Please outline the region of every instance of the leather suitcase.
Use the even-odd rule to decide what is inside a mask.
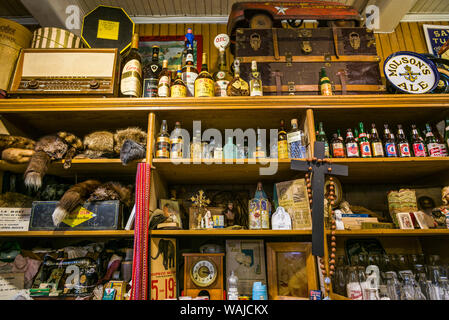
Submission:
[[[335,28],[327,28],[281,29],[277,28],[267,29],[237,29],[236,36],[236,57],[240,60],[241,77],[248,81],[250,77],[251,60],[257,61],[259,72],[261,73],[264,90],[264,95],[319,95],[320,69],[325,67],[335,95],[348,94],[368,94],[385,92],[385,87],[382,83],[379,63],[381,59],[377,54],[375,36],[371,31],[365,28]]]

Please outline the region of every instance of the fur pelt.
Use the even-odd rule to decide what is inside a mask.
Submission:
[[[7,192],[5,193],[0,195],[0,207],[11,208],[31,208],[33,200],[34,199],[30,197],[19,193],[11,192]]]
[[[68,190],[64,194],[59,203],[52,216],[54,225],[57,226],[68,214],[74,210],[87,199],[94,190],[101,185],[101,182],[96,180],[87,180],[73,186]]]
[[[23,149],[32,150],[35,148],[36,142],[30,139],[23,137],[19,136],[15,136],[4,134],[0,134],[0,150],[3,150],[9,148],[16,148]]]
[[[63,167],[65,168],[63,169],[69,169],[71,166],[73,157],[80,151],[84,148],[83,143],[79,138],[72,134],[67,132],[59,132],[58,131],[57,136],[61,139],[68,145],[68,149],[65,155]]]
[[[84,146],[86,150],[94,151],[109,152],[111,153],[114,152],[114,135],[112,132],[104,131],[99,131],[91,133],[85,136],[84,141]]]
[[[128,139],[124,143],[120,151],[120,158],[123,165],[126,165],[131,161],[140,159],[145,158],[146,152],[146,148],[140,144]]]
[[[147,133],[139,128],[135,127],[131,127],[126,129],[121,130],[117,130],[114,136],[114,141],[115,143],[114,150],[118,155],[123,145],[126,140],[131,140],[143,146],[147,144],[146,143]]]
[[[48,166],[51,160],[47,153],[43,151],[36,151],[33,155],[24,174],[24,183],[26,187],[31,189],[36,190],[40,189],[42,185],[42,180],[48,170]]]
[[[75,156],[74,159],[109,159],[116,158],[116,157],[115,153],[111,152],[107,152],[91,150],[84,150],[83,152]]]
[[[12,148],[8,148],[4,150],[3,149],[1,157],[3,161],[4,160],[13,163],[25,163],[29,162],[34,152],[33,150],[26,149]]]
[[[107,182],[96,188],[94,192],[92,193],[87,201],[91,202],[94,201],[118,200],[119,200],[127,206],[129,207],[133,204],[132,195],[132,191],[130,187],[123,186],[119,183],[115,182]]]

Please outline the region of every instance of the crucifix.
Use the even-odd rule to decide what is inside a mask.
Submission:
[[[328,159],[324,159],[325,147],[324,142],[320,142],[316,141],[314,145],[314,157],[305,161],[299,160],[291,160],[291,170],[311,172],[312,176],[311,178],[312,184],[312,254],[319,257],[324,257],[324,200],[325,192],[324,188],[325,178],[325,174],[329,175],[348,176],[348,167],[344,165],[331,164]]]

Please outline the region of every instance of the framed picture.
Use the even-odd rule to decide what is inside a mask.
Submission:
[[[422,229],[429,229],[429,228],[426,222],[425,213],[420,211],[416,212],[413,212],[413,216],[414,215],[417,222],[421,230]]]
[[[410,213],[404,212],[400,213],[397,213],[397,217],[400,229],[414,229],[413,222],[411,218]]]
[[[142,57],[142,63],[145,64],[152,59],[152,47],[157,44],[160,48],[159,53],[159,60],[161,63],[164,59],[168,60],[168,67],[170,71],[177,71],[177,65],[182,65],[182,55],[185,48],[185,36],[144,36],[139,38],[139,52]],[[196,67],[199,71],[202,63],[202,35],[195,35],[193,50],[194,52],[194,61],[198,61]]]
[[[273,243],[267,243],[267,263],[268,285],[268,291],[269,299],[273,300],[300,299],[309,300],[310,291],[318,289],[315,259],[312,255],[311,251],[312,245],[310,242],[277,242]]]
[[[172,220],[177,223],[181,229],[183,228],[182,223],[180,207],[179,202],[175,200],[164,199],[160,199],[160,208],[164,213],[166,217],[172,217]]]
[[[265,286],[267,282],[265,266],[264,240],[226,240],[226,277],[229,278],[233,270],[239,280],[238,283],[238,291],[240,295],[252,296],[253,282],[262,282]],[[228,284],[226,284],[226,288],[228,291]]]
[[[435,25],[429,25],[425,24],[423,27],[429,53],[438,56],[439,51],[445,44],[449,39],[449,26]]]

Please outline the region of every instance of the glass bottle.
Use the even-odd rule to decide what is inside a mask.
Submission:
[[[429,124],[426,124],[426,137],[425,139],[428,152],[428,155],[431,157],[439,157],[440,155],[440,148],[433,133]]]
[[[228,291],[227,296],[228,294],[228,300],[238,300],[239,296],[238,289],[238,279],[235,275],[234,270],[232,270],[231,273],[230,277],[228,279]]]
[[[319,141],[324,142],[325,148],[325,153],[324,157],[326,158],[330,158],[330,153],[328,140],[323,127],[323,123],[321,122],[319,122],[319,129],[317,137],[316,137],[318,142]]]
[[[237,58],[234,62],[234,75],[233,79],[229,82],[227,89],[227,95],[230,96],[249,96],[250,94],[249,87],[248,83],[244,80],[240,78],[240,62]]]
[[[360,122],[359,125],[360,132],[359,139],[358,144],[359,142],[361,157],[364,158],[372,158],[371,145],[367,136],[367,135],[364,130],[364,126],[362,122]]]
[[[229,136],[227,142],[223,148],[223,158],[226,159],[236,159],[237,152],[237,148],[236,145],[233,144],[233,138]]]
[[[409,274],[404,274],[403,285],[402,284],[401,296],[401,300],[414,300],[415,295],[415,291],[410,278]]]
[[[385,152],[387,157],[397,157],[397,151],[396,144],[394,136],[390,131],[387,124],[385,124],[384,127],[384,137],[385,141],[384,142],[385,148]]]
[[[349,268],[348,273],[347,286],[346,284],[347,293],[347,297],[351,299],[352,300],[363,300],[363,296],[361,284],[360,284],[358,276],[357,267],[354,266]]]
[[[263,88],[262,84],[261,75],[259,71],[258,73],[257,67],[257,63],[256,61],[252,61],[251,65],[250,86],[250,96],[263,96]]]
[[[131,48],[128,53],[123,59],[122,64],[123,66],[121,76],[121,80],[120,85],[121,95],[127,97],[140,97],[142,93],[142,59],[140,54],[138,50],[139,40],[139,36],[137,33],[133,33]]]
[[[249,229],[269,229],[270,225],[269,225],[271,210],[271,206],[265,193],[262,186],[261,182],[257,183],[257,187],[254,198],[250,200],[249,205]]]
[[[162,122],[160,130],[156,138],[156,153],[155,157],[157,158],[164,159],[168,159],[170,156],[170,136],[168,132],[167,124],[166,120],[162,120]]]
[[[374,123],[372,123],[372,127],[371,131],[370,140],[373,157],[384,157],[384,154],[383,145],[378,133],[376,127]]]
[[[175,123],[175,127],[170,137],[170,142],[171,146],[170,157],[172,159],[182,159],[183,157],[183,138],[181,132],[181,125],[179,121]]]
[[[331,142],[332,157],[335,158],[344,158],[345,156],[345,148],[343,142],[338,138],[338,134],[334,132]]]
[[[445,157],[449,156],[446,144],[443,137],[441,135],[435,125],[434,128],[433,132],[439,146],[440,150],[440,155],[441,157]]]
[[[176,77],[170,89],[170,93],[171,97],[186,97],[187,95],[187,88],[185,84],[182,79],[181,65],[178,65],[177,71],[176,73]]]
[[[143,70],[144,79],[143,82],[143,97],[147,97],[149,98],[153,97],[157,97],[159,75],[162,69],[162,67],[159,62],[159,46],[155,45],[152,48],[152,61],[144,65]]]
[[[343,144],[344,140],[343,137],[342,137],[340,129],[337,129],[338,138]]]
[[[343,262],[344,257],[342,256],[338,256],[337,259],[336,267],[334,275],[334,286],[333,288],[336,293],[340,295],[345,295],[346,293],[346,280],[345,269],[344,260]]]
[[[197,161],[201,161],[202,157],[202,150],[201,137],[201,133],[198,129],[194,134],[192,138],[192,142],[191,144],[190,151],[191,155],[190,155],[192,160]]]
[[[410,146],[405,134],[402,128],[402,125],[398,124],[398,143],[397,141],[398,147],[398,152],[400,157],[411,157]]]
[[[358,145],[354,137],[351,129],[347,129],[347,134],[345,143],[346,149],[346,153],[348,158],[356,158],[360,157],[360,155]]]
[[[449,300],[449,291],[448,278],[443,276],[439,278],[439,296],[440,300]]]
[[[189,97],[193,97],[195,93],[195,81],[198,76],[198,71],[194,63],[194,58],[193,49],[191,44],[188,44],[187,47],[186,62],[183,68],[182,69],[182,79],[185,84],[187,87],[187,96]]]
[[[202,57],[202,64],[201,71],[195,81],[195,97],[213,97],[215,94],[214,81],[211,75],[208,70],[207,59],[207,54],[203,52]]]
[[[215,96],[219,97],[223,97],[228,95],[227,94],[226,90],[229,83],[232,79],[232,77],[229,72],[227,67],[226,60],[226,52],[224,48],[220,47],[219,52],[218,71],[214,73],[213,77],[215,82]]]
[[[416,125],[412,125],[412,144],[414,157],[425,157],[427,156],[426,152],[426,148],[418,131],[416,128]]]
[[[359,142],[359,133],[357,128],[354,128],[354,138],[357,143]]]
[[[333,95],[332,90],[332,86],[330,80],[327,76],[326,71],[327,70],[323,67],[321,70],[320,75],[320,81],[319,86],[320,84],[320,89],[321,95],[326,96],[331,96]]]
[[[279,132],[278,130],[278,145],[277,143],[278,151],[278,159],[289,159],[288,150],[287,134],[285,129],[284,120],[281,120]]]
[[[163,63],[162,70],[159,76],[158,85],[158,97],[169,97],[170,95],[171,74],[169,70],[168,69],[168,60],[163,60]]]
[[[253,154],[253,159],[264,158],[266,157],[266,153],[264,149],[260,128],[257,128],[257,140],[256,149],[254,153]]]
[[[303,131],[299,129],[298,124],[298,119],[292,119],[291,122],[292,129],[288,132],[287,137],[289,156],[290,159],[299,159],[306,158],[306,149],[304,139],[304,135]]]
[[[394,271],[388,271],[385,276],[387,289],[390,300],[400,300],[401,296],[401,287],[396,275]]]

